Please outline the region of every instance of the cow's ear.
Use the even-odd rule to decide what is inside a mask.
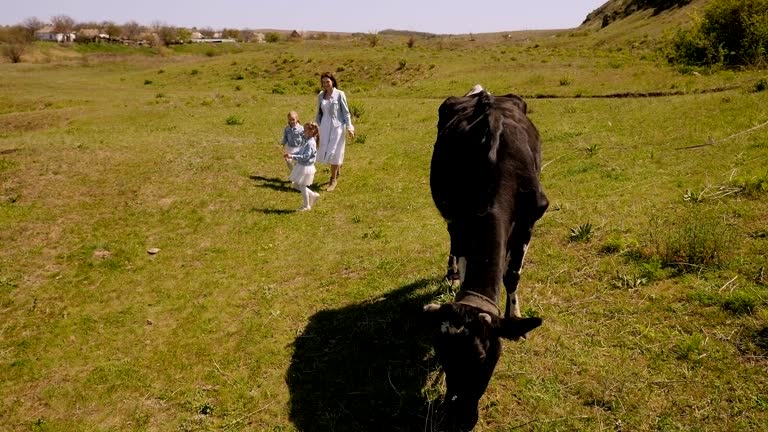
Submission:
[[[437,304],[428,304],[423,307],[423,316],[427,323],[434,324],[438,322],[440,318],[441,314],[439,313],[441,306]]]
[[[522,318],[512,317],[510,318],[504,318],[500,320],[499,326],[495,329],[498,336],[504,338],[512,340],[518,340],[526,337],[527,333],[542,325],[542,319],[537,317],[527,318]]]
[[[429,317],[433,317],[437,316],[441,306],[437,304],[432,303],[424,306],[423,309],[424,314]]]

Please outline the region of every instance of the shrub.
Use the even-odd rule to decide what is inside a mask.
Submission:
[[[703,355],[704,350],[704,346],[706,343],[706,339],[698,334],[694,334],[687,337],[675,345],[672,350],[678,360],[693,361],[700,359]]]
[[[722,216],[707,213],[694,207],[689,207],[686,213],[678,217],[654,218],[649,232],[651,256],[661,261],[664,266],[677,268],[680,272],[693,272],[705,267],[720,267],[728,262],[733,248],[735,234],[734,229],[722,221]]]
[[[732,181],[732,185],[740,189],[740,192],[748,196],[755,197],[768,192],[768,171],[760,175],[749,177],[738,177]]]
[[[625,247],[624,242],[622,238],[618,236],[613,236],[607,240],[600,248],[600,253],[608,255],[609,254],[615,254],[621,252]]]
[[[768,0],[712,0],[706,8],[702,18],[695,18],[692,27],[679,29],[668,39],[665,50],[669,63],[703,66],[722,64],[727,66],[748,65],[758,65],[768,62]]]
[[[760,92],[764,91],[768,89],[768,79],[762,78],[753,86],[753,91],[756,92]]]
[[[269,43],[274,43],[279,41],[280,40],[280,36],[278,33],[274,32],[270,32],[265,35],[265,41]]]
[[[28,48],[32,39],[20,25],[6,28],[0,27],[0,44],[2,44],[0,53],[13,63],[17,63],[21,62],[21,58]]]
[[[365,112],[365,108],[363,105],[359,104],[349,104],[349,110],[352,117],[358,119],[363,116]]]
[[[240,117],[236,115],[230,115],[225,121],[227,125],[240,125],[244,124],[244,120]]]
[[[760,303],[759,299],[752,295],[742,292],[736,292],[723,299],[721,306],[723,309],[737,315],[748,315],[753,313],[758,307]]]
[[[22,55],[27,51],[28,44],[22,43],[10,43],[2,46],[2,56],[8,59],[13,63],[20,63]]]
[[[755,333],[753,338],[756,345],[767,353],[768,353],[768,326],[761,329]]]

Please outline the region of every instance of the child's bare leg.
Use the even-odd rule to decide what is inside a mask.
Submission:
[[[301,191],[301,192],[303,203],[302,207],[298,210],[307,210],[311,209],[310,202],[310,194],[311,192],[307,186],[300,186],[299,190]]]

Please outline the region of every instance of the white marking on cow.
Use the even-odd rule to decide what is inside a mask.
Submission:
[[[476,84],[465,96],[469,96],[480,92],[484,90],[482,86],[480,84]]]
[[[463,285],[463,283],[465,278],[467,265],[467,261],[465,257],[459,257],[458,260],[458,268],[460,276],[460,280]]]

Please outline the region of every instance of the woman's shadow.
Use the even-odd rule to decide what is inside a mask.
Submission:
[[[437,369],[437,363],[432,354],[431,336],[423,321],[422,308],[433,299],[435,292],[429,288],[439,283],[436,279],[423,279],[390,292],[384,297],[337,309],[321,311],[312,316],[303,333],[297,337],[293,345],[294,351],[286,379],[290,392],[290,418],[299,431],[331,432],[336,431],[423,431],[431,408],[427,395],[423,391],[428,379]]]

